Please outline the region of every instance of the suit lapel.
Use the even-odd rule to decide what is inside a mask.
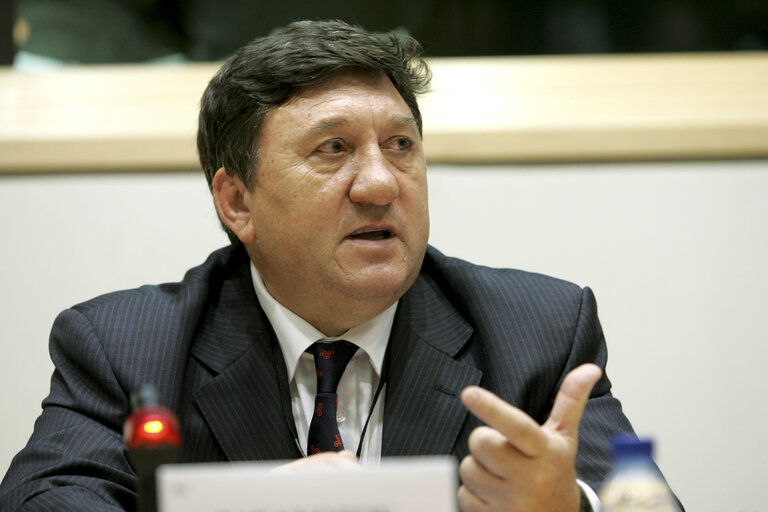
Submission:
[[[285,397],[288,388],[285,366],[274,335],[258,303],[252,286],[249,268],[246,260],[222,286],[220,295],[214,298],[208,312],[202,322],[200,333],[192,350],[193,357],[207,368],[209,376],[193,394],[194,400],[228,460],[269,460],[294,458],[300,455],[293,436],[294,425],[288,422],[290,415],[290,398]]]
[[[458,398],[461,389],[472,384],[479,384],[483,373],[476,367],[454,359],[472,336],[473,329],[454,308],[430,278],[423,273],[400,301],[390,340],[382,449],[382,456],[445,454],[451,453],[468,413]]]
[[[297,458],[300,454],[295,438],[285,365],[274,334],[255,297],[246,256],[222,281],[219,293],[212,291],[208,309],[201,321],[199,334],[192,349],[192,357],[205,368],[193,394],[194,402],[228,460],[273,460]],[[472,328],[445,297],[429,276],[423,273],[400,301],[391,335],[388,358],[382,451],[382,456],[444,454],[451,453],[468,414],[459,399],[459,392],[468,385],[479,384],[483,373],[473,365],[455,359],[472,337]]]

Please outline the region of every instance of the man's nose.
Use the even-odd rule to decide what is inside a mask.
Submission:
[[[350,199],[357,203],[369,203],[382,206],[392,203],[399,194],[399,185],[395,174],[397,170],[395,166],[387,160],[380,147],[376,146],[362,153],[356,165],[356,174],[349,193]]]

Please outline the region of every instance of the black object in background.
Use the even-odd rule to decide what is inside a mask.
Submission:
[[[14,58],[15,52],[13,37],[13,29],[15,21],[15,5],[13,1],[8,0],[0,2],[0,65],[8,65],[12,64]]]
[[[339,19],[362,26],[369,30],[397,30],[410,34],[422,43],[428,57],[451,56],[577,54],[768,50],[768,1],[764,0],[522,0],[388,0],[384,2],[361,2],[357,0],[282,0],[278,1],[222,0],[0,0],[4,9],[16,2],[16,15],[29,26],[29,37],[19,43],[18,51],[78,63],[137,62],[173,57],[180,60],[209,61],[224,59],[250,40],[300,19]]]

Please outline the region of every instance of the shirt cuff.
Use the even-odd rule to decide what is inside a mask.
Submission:
[[[582,501],[580,509],[580,512],[600,512],[601,508],[599,499],[595,491],[587,484],[577,478],[577,483],[581,489]]]

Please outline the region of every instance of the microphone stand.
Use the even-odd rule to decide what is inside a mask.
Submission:
[[[157,388],[151,384],[145,384],[131,393],[133,411],[124,424],[123,435],[127,451],[127,457],[138,477],[136,512],[157,512],[157,505],[155,472],[158,466],[176,462],[179,456],[182,442],[178,420],[170,410],[159,404]]]

